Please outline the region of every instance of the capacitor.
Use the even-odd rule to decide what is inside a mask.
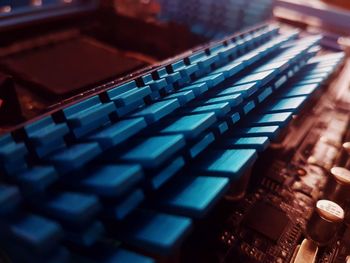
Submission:
[[[315,208],[309,221],[306,228],[306,236],[320,246],[324,246],[331,242],[333,239],[344,219],[344,210],[336,203],[332,201],[328,200],[319,200],[316,204]]]
[[[350,170],[347,169],[342,167],[334,167],[330,169],[329,175],[330,175],[325,191],[324,197],[337,203],[341,205],[343,205],[347,203],[350,199]]]
[[[340,157],[339,158],[338,165],[344,167],[348,169],[350,169],[350,142],[346,142],[342,144]]]

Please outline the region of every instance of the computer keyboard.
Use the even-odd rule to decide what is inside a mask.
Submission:
[[[345,56],[342,52],[322,53],[319,43],[321,36],[305,35],[296,30],[270,23],[210,44],[188,55],[178,58],[124,83],[97,90],[92,96],[74,101],[11,131],[0,138],[0,165],[3,177],[0,189],[1,244],[14,262],[133,262],[150,262],[172,258],[189,236],[224,197],[234,200],[242,198],[250,180],[250,171],[259,157],[279,136],[303,109],[314,99],[330,78],[342,66]]]

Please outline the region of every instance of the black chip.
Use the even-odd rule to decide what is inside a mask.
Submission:
[[[256,231],[270,239],[276,243],[283,233],[286,227],[290,221],[284,212],[278,208],[268,203],[262,201],[259,202],[250,210],[245,219],[245,225],[250,228]]]
[[[100,42],[86,37],[81,38],[73,39],[33,50],[8,58],[4,63],[11,71],[23,80],[32,84],[48,94],[57,96],[70,95],[81,91],[84,87],[88,87],[127,73],[145,64],[138,60],[125,56],[122,52],[107,46]]]

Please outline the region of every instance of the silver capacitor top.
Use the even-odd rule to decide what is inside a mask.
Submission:
[[[347,169],[342,167],[333,167],[330,171],[334,178],[338,183],[346,186],[350,186],[350,170]]]
[[[350,155],[350,142],[346,142],[342,144],[342,148]]]
[[[342,222],[344,219],[344,211],[337,203],[327,200],[319,200],[316,204],[316,210],[320,217],[330,222],[339,223],[337,222]]]

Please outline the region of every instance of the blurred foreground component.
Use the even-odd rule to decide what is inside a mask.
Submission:
[[[161,6],[161,11],[160,20],[173,21],[177,23],[183,24],[191,28],[192,32],[211,38],[219,38],[241,29],[267,20],[272,17],[272,11],[275,0],[252,0],[248,1],[244,0],[189,0],[185,1],[177,0],[158,0]]]
[[[154,20],[159,13],[161,8],[157,0],[114,0],[114,6],[117,12],[121,15],[127,16],[139,19],[148,20]]]

